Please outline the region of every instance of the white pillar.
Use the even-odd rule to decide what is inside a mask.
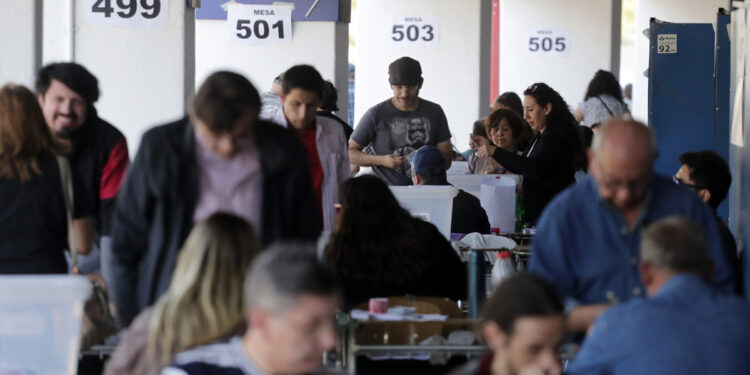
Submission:
[[[96,105],[100,116],[114,125],[127,136],[131,157],[135,154],[142,133],[152,126],[179,118],[186,113],[188,100],[194,94],[194,9],[187,8],[185,0],[161,0],[165,3],[169,1],[169,20],[165,27],[157,28],[96,26],[89,22],[85,14],[91,11],[91,2],[79,0],[45,0],[44,20],[45,24],[44,62],[74,61],[83,65],[98,78],[101,95]]]
[[[35,74],[41,63],[41,20],[41,0],[3,0],[0,12],[0,36],[0,50],[3,56],[0,60],[0,86],[9,83],[23,84],[33,90]]]
[[[357,3],[359,13],[355,83],[355,125],[370,107],[393,96],[388,80],[388,66],[394,60],[403,56],[409,56],[419,61],[423,71],[424,84],[419,96],[441,105],[447,117],[454,143],[460,151],[467,149],[473,122],[483,115],[489,105],[488,92],[489,73],[488,64],[480,60],[490,48],[490,44],[482,45],[483,33],[490,34],[491,9],[487,0],[364,0]],[[433,46],[413,47],[396,45],[390,40],[394,36],[390,28],[393,16],[415,16],[434,15],[437,22],[439,43]]]
[[[337,115],[343,119],[347,119],[348,67],[348,42],[349,2],[342,0],[339,10],[339,22],[323,21],[293,21],[293,42],[286,44],[263,46],[251,46],[232,43],[227,36],[227,20],[196,19],[196,84],[200,85],[207,76],[218,70],[229,70],[245,75],[260,92],[269,90],[275,77],[292,66],[300,64],[308,64],[314,66],[326,80],[330,80],[338,90],[338,105],[340,109]]]
[[[589,82],[598,69],[611,71],[616,77],[619,73],[620,27],[621,0],[581,0],[571,1],[549,0],[500,0],[500,54],[499,58],[500,72],[500,92],[513,91],[522,97],[522,92],[533,82],[545,82],[560,93],[573,110],[583,99]],[[535,34],[539,30],[552,31],[552,43],[547,45],[552,51],[544,53],[541,45],[544,34]],[[557,38],[564,38],[559,45],[555,44]],[[555,48],[564,51],[556,54]],[[537,36],[536,41],[529,38]],[[531,53],[530,48],[538,51]]]
[[[648,80],[643,74],[649,67],[649,39],[643,35],[642,31],[649,28],[649,21],[651,17],[673,23],[708,23],[715,24],[718,10],[720,8],[729,9],[729,0],[637,0],[635,12],[635,26],[636,30],[635,43],[636,52],[635,57],[635,75],[633,83],[633,108],[632,113],[634,118],[645,123],[648,119]]]

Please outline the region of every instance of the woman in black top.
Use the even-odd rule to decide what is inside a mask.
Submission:
[[[446,297],[456,300],[466,298],[466,268],[450,245],[434,225],[411,216],[409,212],[402,208],[386,184],[375,176],[366,175],[349,179],[342,184],[339,190],[341,206],[336,221],[331,241],[325,250],[325,256],[339,274],[343,285],[346,307],[350,308],[373,297],[403,296],[407,294],[421,296]]]
[[[67,220],[60,171],[55,155],[61,155],[65,149],[54,137],[47,126],[34,94],[23,86],[7,85],[0,88],[0,274],[27,274],[66,273],[68,269],[63,250],[67,248]],[[88,252],[92,233],[90,219],[80,219],[75,226],[79,242],[78,251],[82,253]],[[83,208],[77,212],[83,214]]]
[[[525,209],[524,221],[533,225],[536,221],[544,208],[558,193],[574,183],[574,176],[576,169],[576,158],[583,153],[576,129],[577,123],[563,98],[553,89],[544,83],[535,83],[524,91],[524,101],[525,117],[535,134],[529,145],[520,156],[485,142],[476,153],[480,156],[491,156],[510,172],[523,175],[523,202]]]

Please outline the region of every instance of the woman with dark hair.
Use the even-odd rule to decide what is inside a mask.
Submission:
[[[68,273],[68,266],[63,252],[70,247],[68,235],[74,235],[77,252],[83,254],[90,252],[93,241],[93,227],[90,215],[93,208],[81,206],[83,201],[78,184],[73,181],[73,207],[66,208],[62,174],[71,172],[66,158],[62,156],[69,148],[56,139],[47,125],[35,95],[23,86],[9,84],[0,88],[0,208],[0,274],[37,274]],[[74,218],[70,234],[67,210]]]
[[[513,92],[509,91],[498,96],[490,107],[491,113],[501,109],[509,110],[516,113],[521,119],[522,127],[520,131],[514,132],[514,146],[516,150],[522,150],[526,148],[530,140],[533,136],[533,132],[527,123],[523,119],[523,106],[520,98]],[[471,161],[470,157],[475,153],[476,149],[480,143],[474,140],[475,136],[479,136],[491,139],[486,131],[486,124],[489,116],[474,122],[473,131],[470,135],[470,149],[463,153],[464,159]],[[469,173],[476,173],[471,168]]]
[[[353,132],[352,127],[334,113],[340,110],[337,104],[338,97],[337,90],[331,81],[324,81],[323,90],[321,97],[321,102],[316,113],[317,115],[330,118],[336,121],[341,125],[347,140],[348,140]]]
[[[485,130],[490,140],[494,145],[511,152],[517,152],[516,141],[523,133],[524,121],[514,111],[507,109],[498,109],[490,114],[485,121]],[[468,169],[471,174],[500,174],[505,173],[505,169],[496,161],[491,157],[481,157],[476,154],[472,154],[469,159],[468,164]],[[473,141],[476,143],[482,142],[479,139],[473,136]]]
[[[384,297],[406,295],[445,297],[456,300],[466,298],[466,268],[450,245],[434,225],[411,216],[409,212],[402,208],[386,184],[375,176],[366,175],[346,180],[340,187],[340,207],[331,240],[325,250],[325,257],[340,275],[344,291],[345,306],[350,308],[373,297]]]
[[[523,175],[523,202],[525,210],[523,221],[533,225],[543,210],[552,198],[575,181],[576,158],[583,152],[576,129],[577,123],[563,98],[553,89],[544,83],[535,83],[524,91],[525,118],[536,134],[521,156],[485,142],[477,152],[479,156],[493,158],[510,172]]]
[[[521,118],[523,115],[523,105],[521,100],[519,96],[514,92],[505,92],[496,98],[491,107],[493,111],[503,108],[511,110],[518,114]]]
[[[613,118],[618,118],[629,113],[627,106],[623,101],[622,90],[616,77],[610,72],[602,70],[598,70],[589,84],[583,102],[581,102],[575,112],[575,117],[582,125],[590,127],[594,124],[602,124]]]

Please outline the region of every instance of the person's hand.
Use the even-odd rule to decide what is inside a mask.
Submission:
[[[391,154],[387,155],[383,155],[382,164],[382,166],[393,169],[396,168],[400,167],[404,162],[404,157],[400,156],[396,156]]]
[[[492,158],[492,156],[495,152],[497,148],[497,147],[490,144],[483,144],[485,145],[480,145],[477,149],[477,153],[476,151],[477,156],[484,158]]]
[[[489,144],[491,143],[488,138],[485,137],[480,135],[474,135],[470,134],[470,138],[469,147],[472,149],[477,149],[481,146],[485,144]]]
[[[93,284],[100,287],[104,292],[108,294],[108,289],[106,284],[103,278],[100,274],[96,273],[91,273],[93,274],[86,274],[85,277]]]

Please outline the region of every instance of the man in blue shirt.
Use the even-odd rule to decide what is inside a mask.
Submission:
[[[705,280],[711,271],[707,240],[702,227],[688,219],[680,217],[671,217],[652,224],[643,234],[640,270],[648,299],[640,299],[609,309],[599,317],[580,351],[566,371],[571,374],[750,374],[750,304],[736,297],[718,294]]]
[[[681,215],[692,219],[706,229],[711,257],[716,265],[712,283],[724,291],[731,292],[733,277],[724,256],[715,221],[707,207],[688,189],[678,186],[668,179],[652,173],[653,160],[657,154],[653,136],[649,128],[638,122],[614,121],[603,126],[595,138],[590,151],[589,171],[592,176],[558,195],[547,207],[539,220],[530,263],[530,270],[545,278],[558,288],[567,298],[568,317],[567,328],[573,332],[584,332],[599,314],[615,303],[625,302],[634,297],[643,297],[644,291],[638,271],[641,230],[654,221],[673,215]]]

